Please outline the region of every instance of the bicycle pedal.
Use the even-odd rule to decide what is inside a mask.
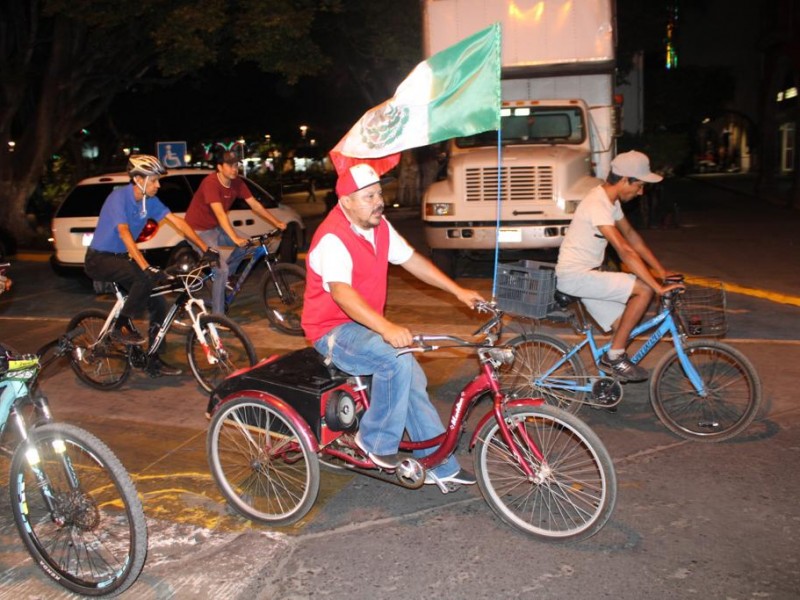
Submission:
[[[436,484],[439,489],[443,494],[452,493],[458,491],[462,486],[461,484],[449,482],[444,482],[438,481]]]

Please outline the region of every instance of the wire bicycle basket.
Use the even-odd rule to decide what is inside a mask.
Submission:
[[[695,337],[721,337],[727,333],[728,327],[726,316],[726,299],[723,283],[717,278],[705,278],[692,282],[687,282],[685,291],[676,298],[676,311],[679,318],[687,335]]]

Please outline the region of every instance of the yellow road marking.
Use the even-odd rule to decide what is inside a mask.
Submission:
[[[723,285],[726,292],[730,292],[768,300],[777,303],[786,304],[800,307],[800,297],[752,287],[742,286],[725,281],[723,281]],[[700,285],[712,282],[716,283],[716,280],[711,280],[707,278],[691,276],[687,276],[686,281]]]

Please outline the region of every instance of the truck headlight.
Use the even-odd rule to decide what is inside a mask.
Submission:
[[[426,216],[452,216],[454,213],[454,203],[427,203],[426,206]]]

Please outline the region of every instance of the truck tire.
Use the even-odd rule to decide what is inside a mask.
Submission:
[[[437,267],[446,275],[451,278],[455,278],[457,275],[457,266],[458,250],[430,249],[430,257],[433,264]]]

